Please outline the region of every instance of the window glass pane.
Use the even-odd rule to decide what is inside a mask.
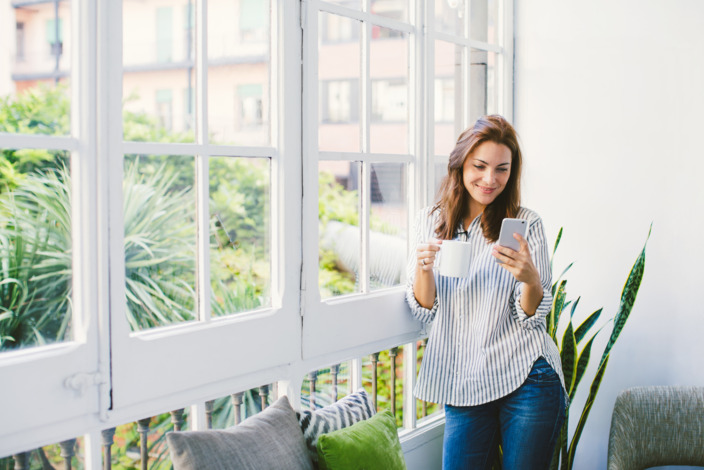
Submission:
[[[463,112],[466,105],[463,96],[463,92],[465,53],[465,47],[441,41],[435,41],[435,71],[434,94],[434,139],[435,155],[449,155],[463,126]]]
[[[324,151],[338,151],[359,152],[361,135],[360,106],[360,37],[361,27],[358,21],[327,13],[319,13],[320,28],[318,73],[319,77],[319,150]]]
[[[1,25],[7,42],[3,42],[3,52],[0,56],[0,133],[25,134],[70,135],[71,108],[70,99],[71,47],[71,2],[32,2],[31,8],[23,7],[21,2],[4,2]],[[6,13],[13,16],[5,21]],[[15,28],[11,33],[4,28]]]
[[[481,50],[471,49],[470,82],[470,123],[475,122],[480,116],[497,112],[496,57],[496,53]]]
[[[336,4],[347,8],[359,10],[361,9],[361,2],[367,0],[322,0],[326,3]]]
[[[187,2],[166,6],[157,0],[146,0],[138,2],[123,0],[123,138],[128,141],[173,142],[190,142],[194,141],[195,115],[195,81],[194,13],[193,6]]]
[[[408,0],[371,0],[371,13],[391,18],[402,21],[408,21],[408,13],[409,7]]]
[[[370,151],[377,153],[395,153],[404,154],[409,153],[409,99],[408,82],[409,78],[408,53],[408,34],[373,25],[370,49],[370,75],[372,83],[371,92],[372,103],[370,133]]]
[[[208,125],[212,143],[248,146],[267,146],[271,144],[271,90],[270,3],[266,0],[225,0],[208,3]]]
[[[0,352],[72,340],[71,300],[72,282],[71,189],[68,152],[42,149],[0,149],[0,257]]]
[[[210,268],[212,293],[211,304],[213,316],[226,315],[271,305],[270,286],[271,271],[270,246],[270,160],[223,157],[210,158]]]
[[[359,188],[361,164],[356,162],[343,162],[321,161],[319,165],[319,278],[320,295],[323,299],[360,291],[358,277],[361,257],[360,206]]]
[[[125,234],[124,238],[127,313],[130,329],[136,331],[195,319],[195,254],[196,240],[194,174],[194,158],[186,156],[138,156],[130,155],[125,157],[123,189]]]
[[[441,183],[447,174],[448,158],[442,158],[440,159],[436,159],[435,167],[434,190],[434,201],[437,201],[439,198],[439,191]]]
[[[499,18],[498,11],[498,0],[471,0],[471,20],[470,33],[471,39],[492,43],[498,42],[498,22]]]
[[[435,30],[449,34],[466,36],[464,31],[465,15],[465,0],[434,0],[434,15],[435,19],[434,24]]]
[[[406,164],[386,163],[371,164],[371,217],[370,221],[369,258],[370,288],[375,289],[389,287],[405,283],[405,274],[407,259],[407,177]]]

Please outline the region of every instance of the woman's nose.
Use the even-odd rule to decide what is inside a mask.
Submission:
[[[482,179],[487,183],[493,183],[495,179],[495,172],[491,171],[492,170],[487,170],[484,174]]]

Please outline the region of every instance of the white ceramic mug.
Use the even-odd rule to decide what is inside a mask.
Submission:
[[[469,273],[471,250],[471,246],[470,242],[454,240],[445,240],[441,243],[439,270],[440,275],[451,277],[467,277]]]

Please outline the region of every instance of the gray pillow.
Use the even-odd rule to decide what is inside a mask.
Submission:
[[[296,415],[285,395],[263,411],[245,420],[239,425],[222,430],[169,432],[166,436],[172,459],[174,470],[227,470],[231,469],[246,470],[294,469],[312,470],[312,464],[309,457],[301,429],[296,419]]]
[[[314,411],[302,411],[297,413],[299,421],[311,459],[316,469],[318,466],[317,440],[320,435],[341,429],[372,417],[375,413],[373,402],[363,388],[329,405]]]

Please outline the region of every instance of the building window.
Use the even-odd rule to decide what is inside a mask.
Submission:
[[[389,80],[374,80],[372,83],[372,120],[386,122],[405,122],[408,118],[408,94],[407,85],[404,79],[393,79]]]
[[[268,2],[257,0],[241,0],[240,7],[239,25],[241,38],[242,42],[263,42],[267,40],[268,22],[269,13],[268,8]]]
[[[339,43],[355,41],[359,39],[359,22],[355,21],[350,21],[350,19],[340,16],[331,14],[321,16],[321,41],[324,43]]]
[[[171,7],[161,7],[156,9],[156,57],[158,62],[169,62],[173,61],[173,11]]]
[[[25,56],[25,34],[24,23],[20,22],[16,22],[16,60],[24,60]]]
[[[165,130],[171,130],[173,126],[172,92],[173,91],[167,89],[165,90],[157,90],[156,95],[156,116],[159,123]]]
[[[194,11],[195,11],[193,3],[189,0],[189,4],[185,5],[184,14],[185,21],[184,24],[184,30],[186,58],[187,62],[191,62],[194,56],[195,36],[195,22]]]
[[[246,84],[237,86],[237,94],[239,109],[240,127],[252,127],[261,126],[263,122],[263,109],[262,88],[262,84]]]
[[[351,80],[332,80],[321,82],[321,118],[322,122],[331,123],[341,123],[354,122],[358,121],[358,81],[353,79]]]
[[[57,19],[50,19],[46,21],[46,39],[49,46],[49,52],[51,56],[61,55],[63,47],[63,23],[62,19],[58,19],[58,29],[57,27]]]

